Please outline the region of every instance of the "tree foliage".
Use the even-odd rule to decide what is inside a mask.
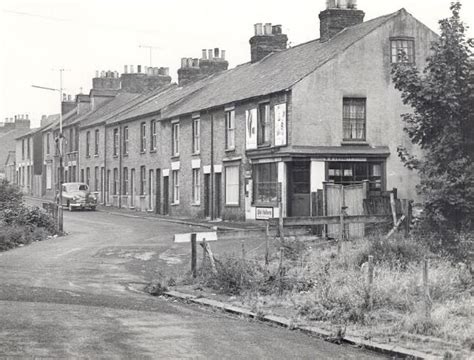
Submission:
[[[426,220],[440,229],[449,229],[459,231],[471,226],[474,218],[474,202],[473,129],[474,125],[473,116],[473,95],[474,63],[472,55],[473,41],[466,38],[466,27],[460,19],[461,2],[451,3],[451,17],[440,21],[441,34],[438,39],[432,46],[431,56],[427,59],[427,66],[421,74],[414,64],[402,63],[395,64],[392,70],[392,75],[396,88],[401,91],[403,102],[412,107],[413,112],[402,116],[405,123],[405,130],[411,141],[422,149],[423,156],[417,158],[401,147],[398,149],[400,157],[407,167],[418,171],[421,181],[418,189],[424,200]]]
[[[8,209],[16,208],[20,206],[23,200],[23,196],[21,192],[18,187],[9,183],[5,178],[0,181],[0,211]]]

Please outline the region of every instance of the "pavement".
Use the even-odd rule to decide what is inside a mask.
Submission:
[[[191,226],[159,220],[155,221],[139,217],[120,216],[112,213],[83,211],[64,214],[64,226],[68,235],[36,243],[0,254],[0,358],[44,358],[158,359],[289,359],[381,359],[381,355],[348,346],[338,346],[303,334],[218,312],[205,307],[191,306],[169,299],[151,297],[143,292],[144,286],[171,268],[173,261],[163,255],[173,247],[172,238],[175,233],[200,230]]]

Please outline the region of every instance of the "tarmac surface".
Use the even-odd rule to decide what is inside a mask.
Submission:
[[[193,231],[189,226],[152,219],[126,217],[103,212],[79,212],[64,213],[66,236],[36,243],[0,254],[0,358],[29,358],[174,359],[381,359],[381,355],[347,346],[339,346],[298,333],[202,308],[148,295],[140,290],[170,265],[159,256],[172,248],[173,234]]]

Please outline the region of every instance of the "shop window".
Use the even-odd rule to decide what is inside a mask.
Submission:
[[[254,195],[253,199],[255,203],[276,203],[278,199],[278,182],[277,167],[277,163],[269,163],[267,164],[258,164],[253,166]]]
[[[376,162],[330,162],[328,165],[328,180],[337,184],[348,185],[359,184],[366,180],[369,180],[369,191],[382,191],[383,183],[383,164]]]

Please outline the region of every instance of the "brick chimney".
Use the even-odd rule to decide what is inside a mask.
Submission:
[[[128,66],[124,65],[124,72],[121,76],[121,90],[132,93],[145,93],[165,86],[171,84],[171,78],[169,75],[169,68],[161,67],[143,67],[137,64],[136,73],[133,65]]]
[[[93,89],[98,90],[120,90],[120,78],[118,75],[118,73],[110,70],[107,71],[96,71],[96,76],[92,80],[93,85]]]
[[[190,83],[198,80],[210,75],[224,71],[228,69],[229,64],[225,57],[226,51],[217,48],[213,49],[203,49],[201,58],[181,58],[181,66],[178,70],[178,81],[180,87]]]
[[[345,28],[359,24],[364,21],[365,13],[361,10],[357,10],[357,0],[327,0],[326,9],[319,14],[320,24],[320,41],[325,42],[329,40]]]
[[[285,50],[287,47],[288,39],[287,35],[282,33],[282,25],[273,25],[270,23],[263,24],[259,23],[254,25],[255,35],[250,39],[251,51],[251,62],[254,63],[259,61],[268,55],[273,52]]]
[[[63,94],[62,97],[61,107],[61,111],[62,115],[64,115],[68,113],[76,107],[76,103],[72,96],[70,95]]]

